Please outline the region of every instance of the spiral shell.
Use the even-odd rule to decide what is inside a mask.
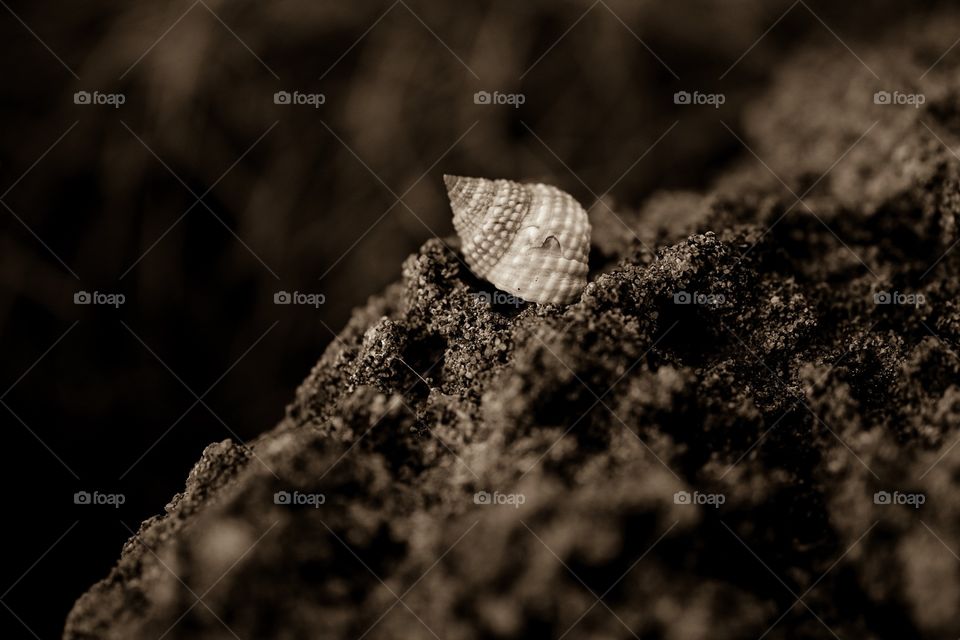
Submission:
[[[462,242],[462,249],[466,262],[474,273],[502,290],[525,300],[540,303],[567,304],[577,299],[587,283],[588,259],[591,230],[585,210],[572,196],[552,186],[543,184],[523,184],[504,179],[494,180],[444,175],[444,179],[453,212],[453,224]]]

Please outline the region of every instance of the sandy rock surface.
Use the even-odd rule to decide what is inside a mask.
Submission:
[[[298,391],[282,423],[246,448],[227,441],[209,446],[165,514],[147,521],[124,548],[115,570],[79,599],[67,623],[65,638],[422,638],[695,638],[818,638],[942,638],[960,635],[960,503],[956,499],[960,469],[960,251],[948,251],[958,241],[960,158],[960,81],[948,60],[922,79],[921,50],[945,50],[956,36],[923,24],[893,45],[864,50],[863,63],[887,71],[880,83],[853,57],[838,60],[836,50],[804,52],[782,70],[773,89],[746,117],[748,152],[706,193],[660,193],[639,211],[592,207],[591,281],[578,302],[568,306],[492,304],[480,294],[494,290],[465,270],[452,239],[429,241],[404,264],[403,279],[356,312]],[[874,104],[876,90],[924,92],[921,108]],[[924,496],[922,505],[876,503],[874,493]],[[694,500],[722,496],[722,504],[684,504],[683,491]]]

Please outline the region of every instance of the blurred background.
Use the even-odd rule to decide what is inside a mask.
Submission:
[[[11,637],[58,637],[67,611],[81,593],[108,573],[128,537],[182,488],[190,468],[207,444],[227,438],[246,441],[276,424],[297,385],[356,307],[399,276],[402,261],[428,238],[453,233],[441,176],[445,173],[546,181],[569,191],[589,208],[599,196],[623,210],[635,209],[657,189],[702,189],[743,148],[722,123],[737,131],[743,105],[763,91],[778,62],[811,39],[835,47],[838,56],[852,55],[844,46],[905,19],[906,3],[890,1],[684,0],[680,2],[601,0],[540,0],[485,2],[250,0],[90,1],[78,3],[0,1],[3,136],[0,147],[0,332],[6,536],[0,616]],[[676,105],[675,91],[723,93],[721,108]],[[123,493],[121,507],[73,504],[77,491]],[[280,291],[323,294],[322,306],[274,304]],[[124,295],[122,306],[74,304],[77,292]],[[516,96],[506,104],[476,103],[477,92]]]

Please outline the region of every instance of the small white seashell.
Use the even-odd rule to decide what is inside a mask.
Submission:
[[[462,242],[462,250],[467,263],[473,272],[502,290],[525,300],[540,303],[567,304],[577,299],[586,285],[591,230],[585,210],[572,196],[552,186],[543,184],[523,184],[503,179],[495,180],[444,175],[444,179],[454,216],[453,224]]]

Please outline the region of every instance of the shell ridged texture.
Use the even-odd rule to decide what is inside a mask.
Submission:
[[[462,242],[462,250],[467,263],[473,272],[502,290],[531,302],[564,304],[574,301],[585,288],[590,237],[590,227],[586,212],[572,196],[552,186],[541,184],[523,184],[507,180],[493,180],[452,176],[444,176],[454,216],[453,224]]]

